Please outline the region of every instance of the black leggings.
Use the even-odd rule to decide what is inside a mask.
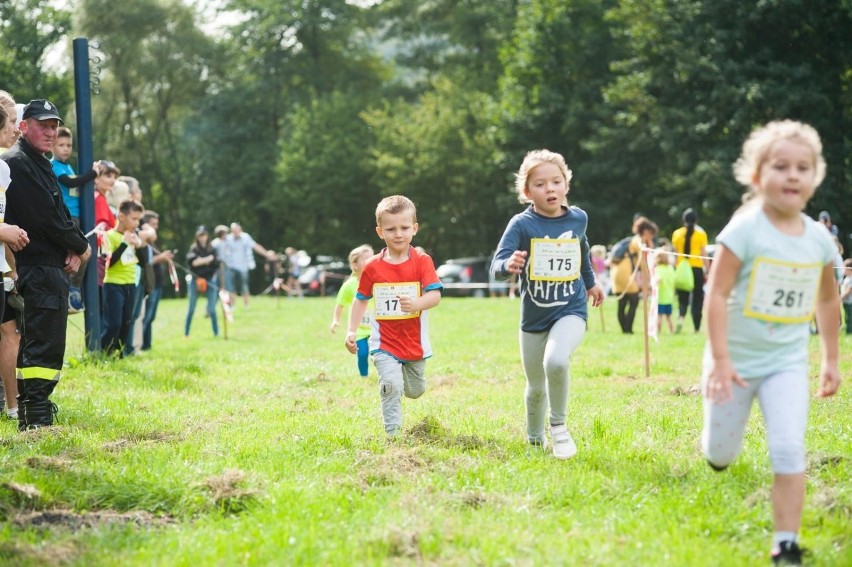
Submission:
[[[701,323],[703,310],[704,292],[703,286],[705,278],[703,268],[699,267],[692,267],[694,283],[694,289],[690,292],[677,290],[677,294],[679,307],[679,315],[682,320],[685,316],[690,305],[695,332],[699,330]]]
[[[618,319],[622,332],[628,334],[633,332],[633,325],[636,312],[639,301],[639,293],[625,293],[618,301]]]

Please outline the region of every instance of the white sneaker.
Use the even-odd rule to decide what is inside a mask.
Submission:
[[[556,458],[563,459],[568,459],[574,456],[577,452],[577,448],[575,443],[565,425],[551,426],[550,429],[553,446],[553,453]]]

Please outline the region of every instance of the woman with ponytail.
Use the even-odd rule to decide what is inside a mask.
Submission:
[[[687,310],[690,308],[695,331],[698,332],[701,324],[704,295],[705,272],[707,267],[706,248],[708,241],[707,233],[697,223],[698,217],[696,212],[691,208],[687,208],[682,214],[683,226],[674,231],[672,238],[672,243],[677,253],[683,255],[676,258],[676,265],[688,261],[693,273],[694,284],[691,290],[677,289],[679,312],[676,333],[681,331]]]

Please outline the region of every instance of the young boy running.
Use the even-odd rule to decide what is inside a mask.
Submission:
[[[427,311],[439,304],[443,287],[437,275],[431,257],[414,249],[410,244],[418,229],[415,204],[406,197],[395,195],[382,200],[376,208],[377,235],[386,242],[386,247],[367,262],[360,277],[358,290],[351,309],[345,346],[354,355],[357,351],[356,339],[358,326],[372,298],[375,302],[369,346],[378,374],[384,429],[389,436],[397,435],[402,427],[401,394],[415,400],[425,392],[425,359],[432,355],[429,339]]]

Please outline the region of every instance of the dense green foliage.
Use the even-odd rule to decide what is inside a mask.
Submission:
[[[824,141],[829,174],[808,212],[828,209],[844,233],[852,232],[852,205],[846,196],[852,181],[852,62],[852,3],[833,0],[770,0],[759,2],[680,0],[396,0],[349,2],[342,0],[222,0],[221,7],[233,16],[214,33],[202,24],[209,18],[179,0],[146,0],[120,5],[104,0],[82,0],[76,4],[73,33],[89,37],[100,62],[100,94],[94,97],[96,155],[111,157],[149,191],[148,204],[165,215],[162,238],[184,249],[195,225],[238,221],[261,242],[277,249],[289,244],[312,252],[341,255],[361,241],[374,242],[372,210],[380,196],[402,192],[419,203],[423,245],[440,259],[492,250],[509,216],[521,209],[511,192],[512,176],[526,151],[544,146],[563,153],[575,174],[570,200],[589,211],[591,240],[610,243],[627,232],[634,211],[645,212],[669,235],[685,206],[696,207],[707,230],[715,235],[737,205],[742,189],[734,182],[730,168],[747,133],[757,125],[776,118],[803,119],[818,128]],[[34,0],[9,0],[0,7],[0,85],[23,100],[39,93],[69,107],[70,77],[43,67],[45,48],[69,31],[70,14],[45,8],[33,9]]]
[[[617,332],[615,301],[591,311],[587,334],[572,358],[568,423],[579,450],[573,459],[563,462],[526,444],[523,375],[517,343],[518,302],[506,299],[445,299],[429,315],[434,356],[426,365],[427,391],[419,400],[403,400],[404,432],[389,443],[382,428],[374,368],[366,381],[358,376],[354,357],[344,350],[342,332],[328,333],[334,301],[329,298],[302,300],[254,297],[249,310],[238,308],[226,340],[213,338],[202,308],[197,310],[190,338],[182,338],[186,300],[162,301],[154,327],[153,349],[142,355],[115,361],[77,360],[85,350],[77,316],[70,319],[69,364],[52,398],[60,407],[55,428],[19,434],[11,421],[0,421],[0,564],[24,567],[52,565],[92,566],[443,565],[664,565],[698,567],[769,565],[772,522],[769,486],[772,477],[761,414],[755,403],[741,455],[724,474],[711,471],[697,446],[702,422],[702,399],[690,391],[700,371],[704,334],[663,335],[650,345],[650,378],[645,378],[642,336]],[[852,564],[852,422],[852,393],[847,382],[833,399],[812,400],[807,435],[808,486],[801,532],[802,543],[813,551],[807,565],[830,567]],[[815,390],[819,338],[812,337],[811,393]],[[852,357],[847,354],[840,361],[842,376],[852,373]],[[852,338],[844,335],[840,352],[850,353]]]

